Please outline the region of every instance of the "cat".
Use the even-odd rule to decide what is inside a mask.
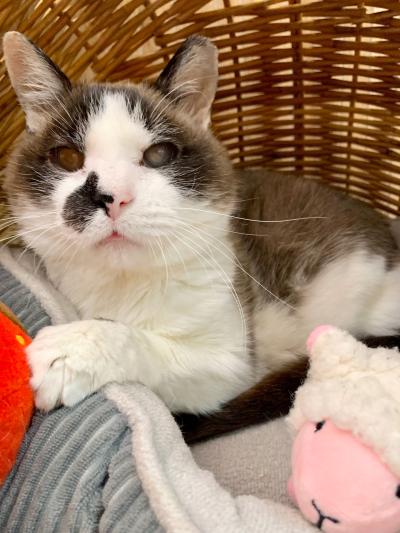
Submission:
[[[8,31],[3,40],[6,69],[26,117],[26,131],[15,148],[8,165],[5,189],[23,241],[41,258],[50,280],[77,308],[81,321],[42,328],[27,350],[37,408],[48,411],[61,404],[71,406],[109,382],[140,382],[156,392],[173,413],[206,414],[221,413],[221,425],[233,427],[248,420],[264,419],[284,413],[307,370],[305,340],[312,327],[328,322],[359,336],[397,334],[400,323],[400,280],[399,253],[385,218],[362,203],[317,182],[255,169],[241,172],[234,170],[227,153],[210,130],[210,112],[217,87],[218,63],[216,46],[202,36],[190,36],[181,46],[155,82],[108,84],[73,84],[51,60],[22,34]],[[252,395],[261,386],[268,400],[259,411]]]

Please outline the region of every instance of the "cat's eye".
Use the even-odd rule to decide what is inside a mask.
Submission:
[[[321,430],[325,423],[325,421],[321,421],[315,424],[315,428],[314,432],[317,432]]]
[[[78,150],[74,148],[68,147],[58,147],[50,151],[49,157],[51,162],[56,165],[69,172],[73,172],[78,170],[82,168],[84,163],[84,157],[83,153]]]
[[[143,161],[144,165],[153,168],[159,168],[165,166],[169,164],[177,157],[178,153],[178,149],[173,143],[169,142],[162,142],[160,143],[154,144],[145,150],[143,154]]]

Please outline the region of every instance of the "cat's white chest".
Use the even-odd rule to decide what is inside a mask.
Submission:
[[[74,305],[78,310],[81,319],[103,318],[113,320],[134,326],[138,326],[152,329],[156,323],[160,325],[176,306],[179,299],[176,281],[170,281],[167,288],[164,281],[160,279],[147,277],[122,275],[113,277],[99,274],[96,276],[79,272],[71,272],[59,282],[58,287],[63,293],[68,294]]]
[[[100,268],[96,271],[92,265],[87,270],[81,266],[59,276],[56,268],[51,278],[59,290],[69,297],[82,319],[100,318],[113,320],[137,328],[141,328],[171,337],[179,337],[183,335],[206,336],[217,336],[229,346],[234,345],[236,351],[242,349],[246,332],[241,311],[226,280],[216,270],[206,269],[201,265],[187,270],[170,268],[168,277],[159,273],[154,275],[133,273],[115,275]]]

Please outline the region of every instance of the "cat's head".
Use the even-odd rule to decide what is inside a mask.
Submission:
[[[206,232],[225,227],[234,203],[236,185],[231,165],[225,151],[209,130],[210,112],[217,85],[217,49],[206,39],[196,35],[186,40],[154,84],[75,84],[39,49],[20,33],[10,32],[4,36],[4,56],[10,78],[26,117],[26,130],[9,163],[5,185],[13,213],[16,217],[24,240],[44,258],[66,260],[74,255],[89,255],[118,267],[128,268],[148,265],[150,260],[156,263],[194,253]]]

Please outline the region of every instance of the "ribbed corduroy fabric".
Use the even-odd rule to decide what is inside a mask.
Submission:
[[[41,305],[28,288],[23,285],[7,270],[0,266],[0,301],[4,302],[15,314],[24,326],[31,337],[34,337],[39,330],[52,322],[50,318]]]
[[[48,533],[55,532],[88,533],[96,531],[105,532],[137,533],[162,531],[152,511],[137,474],[132,456],[131,431],[125,418],[101,392],[92,396],[71,409],[61,408],[46,416],[37,413],[21,449],[15,467],[0,491],[0,532],[5,533]]]
[[[61,408],[48,415],[36,414],[19,453],[15,467],[0,490],[0,533],[65,533],[116,532],[121,533],[162,531],[152,511],[137,474],[132,454],[131,431],[125,417],[102,393],[98,393],[71,409]],[[33,337],[41,327],[51,324],[51,319],[29,289],[25,287],[8,271],[0,266],[0,300],[10,307]]]

